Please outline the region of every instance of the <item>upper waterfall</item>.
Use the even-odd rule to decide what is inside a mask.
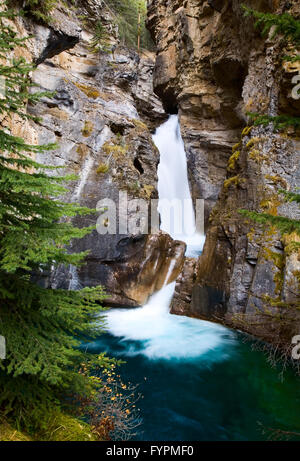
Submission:
[[[203,248],[205,237],[197,233],[195,215],[188,179],[187,164],[186,154],[180,128],[179,119],[177,115],[170,115],[169,119],[157,129],[153,136],[153,140],[160,153],[160,162],[158,168],[158,185],[159,201],[158,210],[160,214],[161,222],[161,229],[169,234],[173,239],[184,241],[187,245],[187,256],[198,256]]]

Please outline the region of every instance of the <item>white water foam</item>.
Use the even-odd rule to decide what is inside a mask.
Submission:
[[[127,355],[131,356],[141,353],[151,359],[193,359],[206,355],[212,350],[215,354],[208,354],[209,361],[222,360],[227,357],[223,349],[219,349],[222,344],[233,341],[233,333],[223,326],[201,320],[184,317],[174,316],[169,313],[169,307],[174,293],[175,283],[171,283],[152,296],[146,305],[141,308],[131,309],[112,309],[107,313],[106,322],[110,333],[117,337],[121,337],[125,340],[142,342],[137,345],[133,345],[127,349]]]

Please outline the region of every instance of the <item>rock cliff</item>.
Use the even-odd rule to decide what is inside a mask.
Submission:
[[[181,1],[153,0],[149,2],[148,25],[158,48],[154,77],[154,88],[168,111],[178,111],[187,154],[193,198],[204,198],[206,205],[206,245],[196,267],[190,261],[186,262],[182,273],[177,282],[176,293],[172,308],[173,313],[194,316],[228,323],[272,341],[284,336],[290,340],[294,333],[299,333],[299,320],[296,305],[299,301],[299,255],[288,251],[288,241],[282,240],[275,230],[265,231],[238,213],[239,208],[269,212],[299,219],[298,207],[283,201],[278,191],[283,188],[294,192],[300,183],[299,139],[293,129],[276,135],[270,127],[252,127],[246,112],[267,113],[272,116],[282,113],[299,116],[300,104],[291,97],[292,77],[299,71],[299,62],[292,65],[282,62],[283,43],[281,38],[263,38],[255,28],[253,19],[244,17],[240,1],[190,0]],[[243,2],[252,8],[265,12],[281,13],[287,10],[298,18],[300,14],[298,2],[255,0]],[[289,308],[266,305],[266,295],[282,305],[288,304]],[[279,325],[276,320],[282,315],[290,321]]]
[[[167,277],[171,281],[175,280],[182,268],[185,245],[180,242],[175,242],[166,234],[146,235],[151,223],[137,223],[141,231],[134,232],[128,227],[119,229],[121,216],[125,216],[133,228],[135,223],[135,213],[139,205],[132,202],[128,209],[124,195],[127,200],[157,198],[157,169],[159,154],[152,140],[152,132],[167,116],[158,97],[154,94],[152,80],[155,58],[154,54],[145,50],[139,54],[120,43],[114,20],[102,1],[91,0],[77,3],[77,7],[66,9],[59,1],[48,26],[29,17],[17,19],[16,26],[21,34],[33,36],[28,42],[27,57],[38,65],[31,78],[38,89],[54,92],[53,97],[45,98],[35,106],[29,108],[30,113],[40,118],[39,123],[32,123],[22,132],[28,141],[43,143],[57,143],[57,149],[39,157],[37,161],[64,168],[58,173],[78,175],[77,179],[68,184],[68,192],[64,199],[99,211],[89,217],[77,218],[76,224],[80,226],[97,225],[112,232],[103,234],[96,231],[80,241],[74,241],[69,251],[89,251],[85,265],[78,269],[74,267],[60,268],[53,273],[44,273],[44,284],[57,288],[77,288],[103,284],[108,295],[107,305],[135,306],[144,303],[153,292],[162,287]],[[96,52],[90,47],[94,25],[99,19],[109,34],[109,50]],[[103,201],[112,200],[116,205],[117,219],[115,232],[106,216]],[[119,203],[120,191],[124,200]]]
[[[300,183],[299,154],[299,136],[291,129],[283,133],[274,133],[271,127],[252,127],[247,112],[299,115],[300,101],[292,98],[292,78],[299,70],[299,63],[282,62],[283,43],[280,37],[261,38],[251,18],[245,18],[239,0],[148,0],[148,27],[157,46],[157,55],[144,51],[139,54],[119,44],[117,29],[109,12],[101,0],[77,1],[77,8],[56,7],[51,25],[39,24],[29,18],[19,18],[16,26],[23,35],[34,35],[28,43],[27,58],[38,64],[32,79],[38,87],[55,92],[53,98],[45,98],[36,106],[28,109],[42,121],[22,126],[15,122],[14,131],[32,142],[57,142],[58,149],[37,160],[63,167],[66,173],[75,173],[79,177],[68,186],[69,191],[65,199],[98,209],[97,215],[78,219],[77,225],[113,226],[105,213],[105,200],[110,199],[118,205],[120,191],[127,194],[128,199],[157,199],[157,168],[159,154],[152,141],[151,133],[171,113],[178,112],[187,155],[190,185],[193,199],[205,199],[206,245],[199,261],[184,257],[184,244],[172,241],[168,235],[158,232],[153,236],[124,229],[119,233],[101,235],[95,230],[92,235],[74,243],[70,251],[90,250],[86,265],[80,268],[61,268],[53,274],[45,274],[44,283],[55,287],[72,288],[102,284],[107,288],[110,305],[136,306],[141,304],[167,280],[178,280],[171,312],[223,322],[243,329],[269,340],[298,333],[299,325],[296,306],[299,301],[299,255],[291,250],[290,240],[282,239],[275,230],[264,230],[238,213],[239,207],[297,218],[297,207],[283,201],[279,189],[295,190]],[[246,5],[264,12],[290,12],[299,18],[300,12],[296,1],[262,0],[247,0]],[[110,51],[95,53],[90,46],[95,21],[100,19],[110,36]],[[122,203],[117,209],[117,227],[125,214],[134,223],[135,209],[125,210]],[[288,320],[280,332],[274,318],[283,314]],[[282,307],[266,305],[266,296],[275,300]],[[150,223],[140,223],[146,233]],[[283,305],[293,306],[288,313]]]

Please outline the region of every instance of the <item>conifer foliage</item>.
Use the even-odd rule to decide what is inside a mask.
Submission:
[[[62,202],[58,197],[65,191],[63,184],[69,178],[46,174],[51,167],[41,165],[34,160],[34,155],[53,149],[53,145],[28,145],[22,138],[14,136],[8,127],[18,120],[24,122],[30,118],[26,111],[26,105],[42,97],[43,93],[31,93],[30,73],[34,68],[21,57],[9,59],[15,48],[25,46],[25,40],[18,37],[12,26],[13,13],[3,9],[0,13],[0,77],[5,79],[6,90],[0,101],[0,335],[5,336],[7,348],[6,360],[0,360],[0,413],[9,415],[22,424],[33,428],[41,423],[47,412],[59,406],[62,395],[85,394],[91,391],[91,380],[78,372],[81,364],[91,359],[78,348],[82,337],[90,337],[99,333],[101,323],[98,317],[103,293],[102,287],[88,288],[80,291],[48,290],[32,283],[32,274],[60,264],[79,265],[86,254],[69,254],[66,247],[72,239],[84,237],[92,228],[75,228],[70,221],[72,216],[91,214],[93,210]],[[101,366],[108,363],[106,358],[100,357],[94,360]]]
[[[51,13],[52,11],[58,3],[58,0],[23,0],[19,1],[19,5],[23,8],[24,13],[33,16],[37,20],[48,23],[51,22]],[[9,0],[13,5],[14,0]]]
[[[137,45],[138,36],[140,36],[142,48],[153,49],[154,45],[151,39],[150,34],[146,28],[145,23],[147,12],[147,5],[145,0],[105,0],[104,3],[112,12],[118,27],[121,40],[128,46],[136,47]]]
[[[282,34],[285,38],[293,42],[296,46],[300,44],[300,21],[298,20],[288,13],[281,14],[277,14],[265,13],[254,10],[243,5],[242,7],[245,12],[245,16],[253,16],[256,20],[255,27],[261,28],[263,36],[266,36],[273,27],[274,29],[272,34],[272,38],[273,37],[278,34]]]
[[[300,236],[300,221],[282,216],[278,216],[266,213],[261,213],[253,212],[245,210],[241,210],[241,214],[248,217],[252,219],[258,223],[264,225],[270,225],[275,227],[280,230],[282,235],[296,233]],[[298,194],[281,190],[281,193],[284,194],[286,201],[293,202],[300,204],[300,194]]]
[[[246,16],[253,16],[256,20],[255,26],[262,28],[262,34],[265,35],[270,32],[271,28],[274,27],[273,36],[280,34],[298,49],[300,44],[300,21],[295,18],[291,15],[286,13],[280,15],[259,12],[243,6]],[[240,210],[240,213],[253,220],[259,224],[273,226],[279,230],[283,236],[287,235],[296,234],[300,236],[300,220],[289,218],[268,213],[261,213],[245,210]],[[246,113],[254,122],[254,126],[261,125],[266,127],[271,124],[274,131],[282,130],[292,126],[298,131],[300,127],[300,117],[291,117],[287,115],[279,115],[275,116],[263,115],[256,113]],[[282,194],[287,202],[294,202],[300,205],[300,195],[296,192],[281,190],[279,192]],[[299,242],[293,242],[293,247],[294,251],[299,251]]]

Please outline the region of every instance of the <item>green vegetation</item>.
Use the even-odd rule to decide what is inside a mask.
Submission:
[[[300,246],[299,240],[300,232],[300,221],[298,220],[278,215],[278,207],[282,202],[276,192],[259,203],[264,212],[258,212],[246,210],[238,210],[241,214],[266,228],[264,235],[263,248],[264,258],[273,261],[275,290],[274,297],[268,295],[262,296],[264,306],[258,313],[259,317],[252,326],[252,330],[257,331],[258,335],[263,337],[268,334],[265,325],[269,326],[271,333],[269,340],[273,345],[269,360],[273,363],[280,361],[284,367],[291,358],[291,338],[295,332],[295,326],[299,320],[298,310],[300,311],[299,297],[296,296],[299,292],[300,282],[299,272],[295,271],[291,274],[291,280],[287,282],[291,290],[296,294],[295,298],[287,302],[282,297],[282,290],[284,283],[286,258],[293,253],[299,254]],[[256,27],[262,27],[263,36],[267,34],[272,30],[272,37],[280,33],[290,46],[291,42],[296,48],[291,52],[295,55],[300,43],[300,21],[286,13],[281,15],[266,14],[244,7],[247,16],[252,16],[256,18]],[[282,114],[275,116],[263,115],[255,113],[247,113],[254,122],[254,126],[262,125],[267,127],[270,123],[273,131],[286,130],[293,126],[296,134],[300,127],[300,118]],[[272,239],[279,230],[281,234],[281,239],[284,246],[284,252],[271,251],[266,243],[272,243]],[[300,195],[291,191],[279,190],[286,201],[300,203]],[[285,180],[277,175],[266,175],[265,178],[274,184],[286,188]],[[266,160],[265,156],[261,156],[257,150],[253,149],[248,156],[256,161]],[[250,148],[257,144],[257,138],[252,138],[245,147]],[[295,61],[299,60],[299,55],[295,56],[285,57],[284,60]],[[249,135],[250,131],[247,126],[242,134]],[[239,319],[243,323],[243,314]],[[299,368],[295,362],[296,368],[299,374]]]
[[[8,4],[13,6],[13,4],[18,3],[23,10],[25,15],[26,14],[36,17],[34,18],[43,22],[47,23],[51,22],[51,13],[52,11],[58,3],[58,0],[18,0],[17,2],[14,0],[9,0]]]
[[[77,82],[74,82],[75,86],[81,91],[88,97],[94,99],[98,99],[96,98],[100,97],[100,91],[95,88],[91,86],[82,84]]]
[[[102,24],[101,21],[97,21],[93,32],[93,36],[90,42],[90,47],[92,51],[96,53],[100,51],[105,52],[110,52],[109,41],[109,35],[106,29]]]
[[[82,135],[85,137],[90,137],[94,130],[94,126],[93,122],[89,121],[85,121],[82,131]]]
[[[256,11],[243,6],[246,16],[252,16],[257,19],[255,27],[263,27],[262,33],[265,35],[274,27],[273,36],[277,34],[281,34],[297,46],[300,46],[300,21],[287,13],[281,15],[267,14]],[[252,219],[261,224],[270,224],[280,230],[282,234],[290,234],[295,232],[300,236],[300,222],[296,220],[283,217],[268,213],[258,213],[245,210],[240,210],[242,214]],[[287,115],[270,116],[253,113],[247,113],[254,121],[254,126],[262,125],[267,126],[272,122],[274,131],[285,129],[291,126],[300,129],[300,117],[291,117]],[[281,193],[285,195],[285,200],[300,203],[300,195],[292,192],[287,192],[281,189]],[[247,147],[251,145],[255,144],[255,137],[248,142]],[[247,126],[242,133],[248,135],[250,131]],[[277,182],[281,179],[273,177]]]
[[[291,15],[287,13],[281,14],[282,15],[268,13],[264,13],[254,10],[243,5],[242,7],[245,12],[245,16],[252,16],[256,19],[255,26],[262,29],[262,35],[265,36],[270,32],[271,28],[275,28],[272,32],[272,37],[276,36],[277,34],[281,34],[287,39],[292,41],[296,45],[300,45],[300,21],[296,19]]]
[[[265,224],[273,226],[280,230],[282,234],[290,234],[295,232],[300,236],[300,221],[280,216],[275,215],[270,213],[260,213],[244,210],[240,210],[240,213],[250,218],[260,224]],[[281,190],[280,192],[284,195],[286,200],[292,202],[300,203],[300,194],[298,194]]]
[[[289,127],[294,127],[299,130],[300,126],[300,117],[292,117],[287,115],[271,116],[265,115],[261,115],[257,113],[249,113],[248,111],[247,115],[253,120],[255,126],[262,125],[267,126],[272,123],[275,131],[280,131],[285,129]]]
[[[30,117],[26,112],[27,103],[35,103],[44,93],[30,93],[30,72],[34,69],[21,58],[15,58],[10,62],[1,60],[0,75],[6,79],[6,93],[0,101],[0,115],[6,126],[0,126],[0,334],[6,338],[7,351],[5,360],[0,360],[0,422],[7,420],[14,426],[34,434],[46,429],[49,422],[49,415],[60,414],[62,409],[65,415],[73,409],[76,396],[92,396],[97,386],[89,376],[79,372],[82,362],[89,363],[91,368],[111,368],[112,362],[104,356],[93,357],[79,348],[82,338],[93,337],[102,331],[99,313],[104,294],[101,287],[73,291],[46,289],[33,283],[32,276],[39,278],[44,270],[60,265],[75,266],[82,264],[86,253],[70,254],[66,246],[75,238],[81,238],[91,232],[93,228],[77,228],[72,225],[71,217],[92,214],[92,210],[72,204],[67,204],[57,198],[65,191],[64,182],[75,177],[48,176],[47,171],[55,172],[55,168],[37,163],[33,156],[54,149],[54,145],[29,145],[21,138],[14,135],[13,129],[18,122],[25,122]],[[19,39],[15,31],[8,25],[7,18],[13,19],[13,12],[0,12],[0,57],[4,58],[8,50],[13,50],[17,46],[25,46],[25,40]]]
[[[141,47],[148,49],[153,49],[154,46],[149,33],[146,28],[145,23],[147,12],[147,2],[144,0],[105,0],[105,3],[112,13],[118,26],[121,41],[128,46],[137,48],[139,36],[140,37]]]
[[[106,174],[109,170],[109,165],[104,163],[101,163],[98,167],[96,171],[97,174]]]
[[[242,7],[245,12],[245,16],[251,16],[256,19],[255,26],[262,29],[262,35],[265,36],[272,30],[272,37],[281,34],[288,42],[293,44],[298,48],[300,44],[300,21],[296,19],[290,14],[286,13],[280,15],[276,14],[264,13],[251,9],[243,5]],[[275,131],[283,130],[290,127],[294,127],[297,131],[300,127],[300,117],[292,117],[288,115],[269,116],[269,115],[253,113],[248,112],[247,115],[254,120],[254,125],[256,126],[261,125],[266,126],[272,123]],[[298,54],[295,56],[284,56],[283,60],[294,62],[299,61],[300,57]]]
[[[293,56],[286,55],[282,57],[284,61],[296,62],[300,60],[300,56],[298,53],[298,49],[300,45],[300,21],[296,19],[291,15],[287,13],[281,14],[282,15],[268,13],[264,13],[254,10],[243,5],[242,7],[245,12],[245,16],[253,16],[256,20],[255,27],[261,28],[263,36],[266,36],[270,31],[273,27],[272,38],[279,34],[280,34],[288,41],[292,42],[297,48],[293,51],[297,54]]]

